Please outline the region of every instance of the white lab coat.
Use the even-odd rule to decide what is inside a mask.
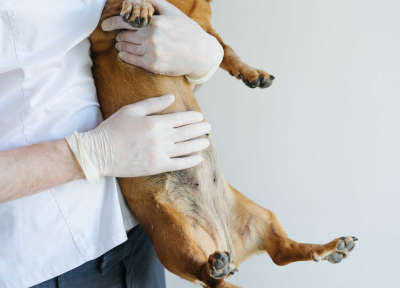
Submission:
[[[105,0],[0,0],[0,151],[44,141],[60,139],[76,131],[84,131],[94,128],[102,120],[96,96],[91,70],[91,61],[89,55],[90,44],[87,38],[97,25]],[[126,229],[137,223],[131,221],[124,227],[119,198],[118,188],[115,178],[108,177],[95,184],[90,184],[84,180],[71,182],[22,199],[0,204],[0,288],[23,288],[37,284],[61,274],[101,255],[126,240]],[[25,175],[15,175],[17,179]]]

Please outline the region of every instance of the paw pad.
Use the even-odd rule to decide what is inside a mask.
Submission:
[[[208,262],[210,266],[210,276],[215,279],[221,279],[237,271],[237,269],[234,269],[232,264],[231,263],[231,257],[229,253],[227,252],[218,252],[218,251],[211,255],[210,256]]]
[[[358,238],[353,236],[351,237],[342,237],[338,239],[338,242],[335,249],[330,251],[325,252],[324,254],[319,256],[313,255],[313,260],[317,262],[321,261],[319,260],[324,260],[328,261],[333,264],[340,263],[343,259],[348,257],[350,253],[354,248],[358,239]]]

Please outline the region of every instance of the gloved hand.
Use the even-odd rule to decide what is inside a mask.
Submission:
[[[120,51],[119,56],[122,60],[126,62],[157,74],[163,74],[171,76],[181,76],[186,75],[193,79],[199,79],[208,75],[207,79],[216,71],[223,58],[224,54],[223,48],[219,43],[216,38],[205,32],[197,23],[187,16],[176,7],[164,0],[151,0],[150,2],[154,5],[159,14],[153,16],[151,25],[138,29],[123,21],[122,17],[118,16],[112,17],[103,21],[102,28],[105,32],[120,29],[125,29],[117,35],[117,39],[116,48]]]
[[[172,104],[175,98],[172,94],[160,97],[148,99],[137,103],[125,106],[103,122],[96,128],[90,131],[82,133],[76,133],[66,139],[87,178],[91,182],[97,181],[101,176],[130,177],[146,176],[176,170],[189,168],[198,165],[202,160],[199,155],[189,155],[207,148],[210,144],[207,138],[194,139],[210,132],[210,123],[202,122],[204,116],[198,112],[181,112],[169,114],[148,116],[151,114],[160,112]]]

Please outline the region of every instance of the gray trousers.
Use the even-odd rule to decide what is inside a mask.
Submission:
[[[55,278],[34,286],[32,288],[166,288],[164,269],[157,257],[151,242],[140,226],[137,226],[129,232],[127,241],[111,250],[102,256]]]

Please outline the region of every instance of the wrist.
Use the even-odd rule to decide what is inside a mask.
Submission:
[[[68,165],[70,173],[69,173],[71,178],[70,181],[80,179],[84,179],[85,177],[84,173],[76,159],[66,140],[64,139],[54,142],[54,146],[61,156],[65,161]]]
[[[224,56],[224,51],[221,45],[216,38],[211,35],[207,34],[207,41],[204,41],[204,45],[202,49],[204,52],[200,55],[200,62],[196,67],[191,73],[187,75],[190,79],[199,79],[203,78],[212,71],[215,72],[218,68],[222,61]]]
[[[96,162],[96,150],[97,146],[92,136],[92,133],[96,134],[96,129],[88,132],[78,133],[76,132],[70,136],[65,138],[66,142],[74,156],[76,162],[79,166],[84,176],[89,182],[93,183],[98,181],[102,175],[101,174],[99,165]]]

